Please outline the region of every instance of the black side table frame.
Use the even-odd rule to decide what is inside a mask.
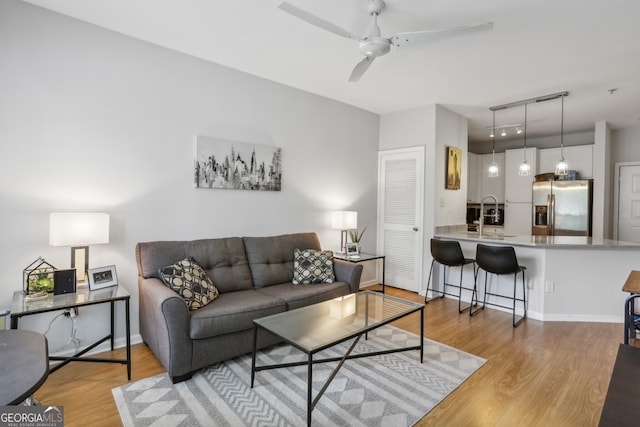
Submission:
[[[353,263],[360,263],[369,261],[382,260],[382,278],[381,282],[382,290],[373,290],[377,292],[385,293],[385,255],[378,255],[374,254],[362,253],[356,256],[347,256],[343,254],[334,254],[334,258]]]
[[[126,290],[119,285],[114,287],[91,291],[87,289],[80,290],[75,294],[49,295],[46,300],[30,302],[24,302],[24,294],[21,290],[14,293],[11,316],[11,329],[18,329],[20,317],[53,311],[63,310],[85,306],[108,303],[110,304],[110,333],[77,353],[69,357],[57,356],[49,356],[49,361],[60,361],[62,362],[51,367],[48,373],[52,373],[73,361],[127,364],[127,378],[131,381],[131,350],[130,327],[130,296]],[[115,330],[114,320],[115,304],[118,300],[125,303],[126,359],[87,357],[82,356],[109,339],[112,352],[114,348]]]
[[[640,298],[640,294],[631,294],[625,301],[625,308],[624,319],[625,325],[624,344],[628,345],[630,339],[636,339],[636,331],[635,318],[640,316],[640,313],[636,313],[634,305],[637,298]]]

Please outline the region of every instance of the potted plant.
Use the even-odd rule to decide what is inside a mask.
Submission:
[[[358,249],[360,246],[360,242],[365,232],[367,227],[365,226],[360,233],[357,229],[353,230],[349,230],[350,237],[352,242],[358,244]]]

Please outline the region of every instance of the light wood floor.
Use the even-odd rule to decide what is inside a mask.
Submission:
[[[597,426],[618,347],[623,338],[623,324],[551,322],[541,322],[529,319],[517,328],[511,328],[511,314],[488,309],[470,319],[467,313],[458,315],[456,300],[442,299],[427,304],[425,311],[425,335],[429,338],[487,359],[487,363],[416,425],[423,426]],[[111,426],[122,425],[110,390],[127,383],[125,365],[75,362],[51,374],[35,396],[44,404],[63,405],[65,412],[65,426]],[[145,344],[132,346],[132,382],[165,371]],[[394,325],[419,334],[419,314],[398,321]],[[420,295],[388,287],[389,294],[416,301],[423,301]],[[124,349],[113,352],[123,358]]]

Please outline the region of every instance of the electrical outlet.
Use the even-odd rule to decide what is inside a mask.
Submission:
[[[446,199],[442,198],[440,200],[440,207],[445,207],[445,200]]]
[[[545,283],[545,292],[548,293],[553,293],[555,289],[555,282],[550,280],[547,280]]]
[[[534,280],[532,279],[528,279],[527,284],[527,288],[530,289],[534,289]]]

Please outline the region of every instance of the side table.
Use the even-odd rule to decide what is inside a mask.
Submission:
[[[353,263],[358,263],[377,260],[382,260],[382,278],[381,283],[382,289],[375,292],[380,292],[385,293],[385,255],[380,255],[364,253],[360,253],[359,255],[355,256],[347,256],[343,254],[334,254],[334,258],[335,258]]]
[[[624,335],[624,344],[629,344],[629,339],[636,340],[636,331],[635,318],[640,315],[640,313],[635,312],[635,305],[636,299],[640,298],[640,271],[635,271],[631,271],[621,291],[630,293],[625,302],[624,315],[625,332]]]
[[[92,305],[110,303],[110,333],[72,356],[68,357],[49,356],[49,361],[61,361],[61,363],[51,367],[49,373],[54,372],[72,361],[112,363],[127,364],[127,378],[131,380],[131,353],[130,330],[130,295],[124,287],[118,285],[93,291],[89,290],[88,287],[79,289],[74,293],[56,295],[50,294],[43,300],[25,301],[25,296],[23,291],[14,292],[11,310],[11,329],[18,329],[20,318],[25,316]],[[114,348],[114,320],[115,304],[118,300],[124,302],[125,306],[126,344],[126,359],[86,357],[82,356],[104,342],[110,340],[112,352]]]

